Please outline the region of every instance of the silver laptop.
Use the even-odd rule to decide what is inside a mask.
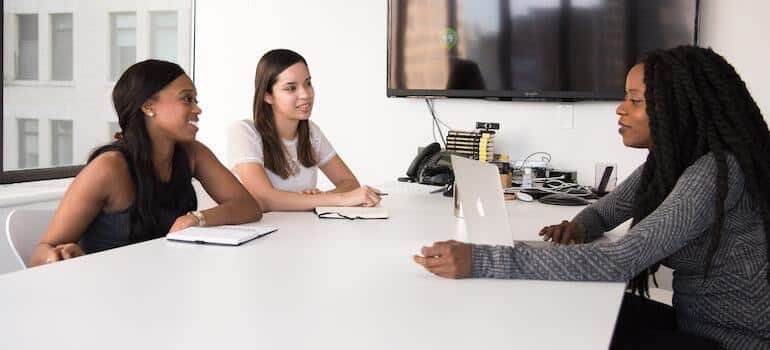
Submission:
[[[513,243],[513,237],[510,226],[498,169],[495,165],[481,162],[474,160],[452,155],[451,160],[455,178],[455,185],[462,209],[463,216],[465,220],[468,234],[473,243],[483,243],[491,241],[498,242],[502,240],[511,244]]]

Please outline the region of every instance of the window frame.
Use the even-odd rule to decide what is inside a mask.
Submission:
[[[76,176],[85,165],[78,165],[58,167],[12,170],[5,170],[4,163],[5,142],[4,125],[6,117],[1,109],[0,112],[0,185],[8,184],[69,178]],[[194,82],[195,66],[195,42],[196,14],[197,0],[191,0],[190,29],[190,71],[189,73]],[[0,35],[0,47],[5,48],[5,15],[0,16],[0,27],[4,35]],[[0,67],[5,72],[8,68],[5,63],[4,55],[0,55]],[[5,98],[4,93],[0,93],[0,104],[3,104]],[[5,4],[3,1],[0,5],[0,10],[5,14]],[[10,68],[15,70],[15,66]],[[75,18],[73,13],[73,22]],[[72,24],[74,29],[75,23]]]

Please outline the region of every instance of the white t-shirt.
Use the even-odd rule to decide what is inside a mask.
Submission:
[[[268,177],[274,188],[285,191],[298,192],[303,190],[316,188],[318,167],[324,165],[336,155],[336,151],[315,123],[309,120],[310,139],[313,151],[319,161],[318,166],[304,167],[298,160],[297,149],[297,139],[291,140],[282,140],[288,153],[288,162],[299,171],[285,179],[265,168]],[[233,172],[236,165],[244,163],[256,163],[264,166],[264,160],[261,136],[255,127],[252,120],[240,120],[231,125],[228,132],[227,162],[229,169]]]

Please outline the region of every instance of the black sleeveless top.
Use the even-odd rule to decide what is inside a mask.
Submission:
[[[130,235],[131,223],[135,208],[135,203],[123,210],[112,213],[101,212],[90,224],[81,239],[80,245],[84,252],[88,254],[165,236],[177,218],[197,208],[197,198],[191,181],[192,177],[189,161],[186,153],[181,147],[176,146],[172,161],[171,180],[166,183],[157,181],[155,186],[156,190],[155,197],[156,204],[152,214],[157,222],[157,232],[143,233],[140,239],[133,239]],[[118,148],[106,149],[121,151],[126,159],[130,159],[128,154]]]

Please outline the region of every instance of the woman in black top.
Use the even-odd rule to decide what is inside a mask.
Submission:
[[[236,179],[216,158],[208,148],[195,140],[200,109],[196,97],[196,90],[191,80],[177,64],[156,60],[146,60],[129,67],[119,79],[113,91],[113,101],[122,131],[117,135],[118,140],[95,151],[91,156],[88,163],[69,186],[47,230],[33,254],[32,265],[38,265],[151,239],[192,226],[236,224],[259,220],[262,214],[261,208]],[[194,176],[219,205],[203,211],[197,211],[197,201],[191,180]]]

